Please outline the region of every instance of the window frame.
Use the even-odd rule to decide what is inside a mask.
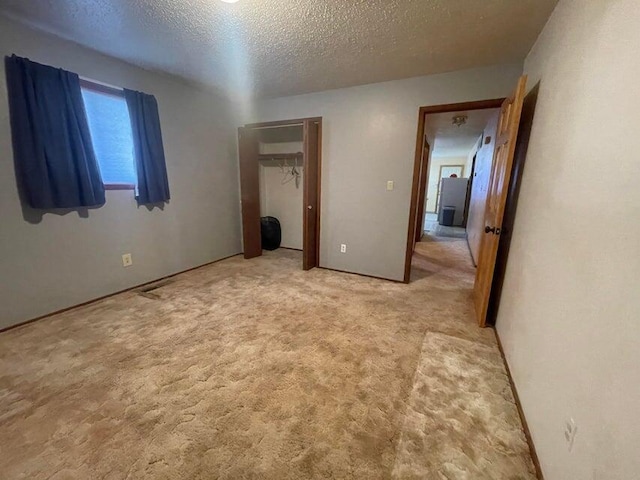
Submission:
[[[95,82],[85,78],[80,78],[80,84],[81,88],[99,93],[117,97],[123,99],[125,98],[123,89],[118,88]],[[136,190],[136,184],[130,183],[103,183],[105,190]]]

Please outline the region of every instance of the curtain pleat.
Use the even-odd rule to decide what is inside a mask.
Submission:
[[[134,147],[134,154],[138,181],[136,196],[139,204],[148,204],[164,202],[170,200],[170,195],[157,101],[154,96],[143,93],[125,89],[124,93],[128,105],[132,127]]]
[[[70,208],[98,206],[105,203],[105,192],[92,144],[78,75],[67,71],[40,64],[13,55],[5,58],[16,175],[24,198],[28,205],[37,209]]]

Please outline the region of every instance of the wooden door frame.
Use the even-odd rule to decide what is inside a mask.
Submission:
[[[467,195],[463,215],[463,224],[462,226],[466,229],[468,217],[470,206],[470,202],[473,183],[474,178],[476,161],[477,157],[477,151],[473,157],[472,161],[471,170],[469,173],[469,179],[467,189]],[[475,260],[474,263],[475,266]]]
[[[304,126],[305,121],[313,122],[318,124],[318,163],[317,168],[318,172],[317,195],[317,208],[315,212],[315,223],[317,230],[318,241],[316,243],[316,248],[314,254],[319,264],[320,252],[320,234],[321,190],[322,168],[322,117],[308,117],[304,118],[300,118],[274,121],[245,124],[243,128],[252,129],[259,129],[273,127],[298,126],[296,125]],[[303,228],[306,228],[306,212],[303,204]],[[303,256],[306,247],[303,242]],[[306,186],[303,181],[303,187],[306,191]],[[308,160],[304,159],[305,163]],[[303,137],[303,144],[305,140]],[[303,196],[304,199],[304,191]]]
[[[505,98],[494,99],[429,106],[424,106],[419,108],[418,117],[418,124],[414,162],[412,190],[409,213],[409,217],[405,259],[404,283],[409,283],[411,271],[411,262],[414,250],[414,242],[418,221],[417,219],[421,168],[425,168],[428,172],[428,158],[426,159],[427,165],[422,165],[422,153],[423,141],[426,131],[426,116],[430,114],[489,109],[494,108],[500,108]]]
[[[262,255],[262,251],[260,235],[260,199],[253,196],[253,192],[259,189],[259,168],[258,164],[259,148],[256,132],[241,126],[238,130],[238,155],[239,159],[241,214],[243,246],[243,255],[246,260]]]
[[[420,172],[418,203],[417,220],[416,226],[414,247],[415,247],[415,243],[420,241],[424,233],[424,222],[426,206],[426,194],[428,178],[428,159],[431,154],[431,147],[425,134],[424,134],[422,145],[422,166]]]

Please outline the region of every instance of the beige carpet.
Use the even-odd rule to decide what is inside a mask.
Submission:
[[[144,296],[132,291],[0,335],[0,479],[390,479],[534,479],[533,468],[493,332],[475,327],[470,300],[473,272],[464,241],[419,243],[410,286],[318,269],[302,272],[299,252],[281,250],[250,261],[237,257],[173,278],[171,283]]]

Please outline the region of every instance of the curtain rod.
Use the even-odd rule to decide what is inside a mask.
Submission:
[[[87,77],[81,76],[80,76],[79,75],[80,80],[99,85],[113,89],[122,91],[125,89],[122,87],[116,86],[103,82]]]

